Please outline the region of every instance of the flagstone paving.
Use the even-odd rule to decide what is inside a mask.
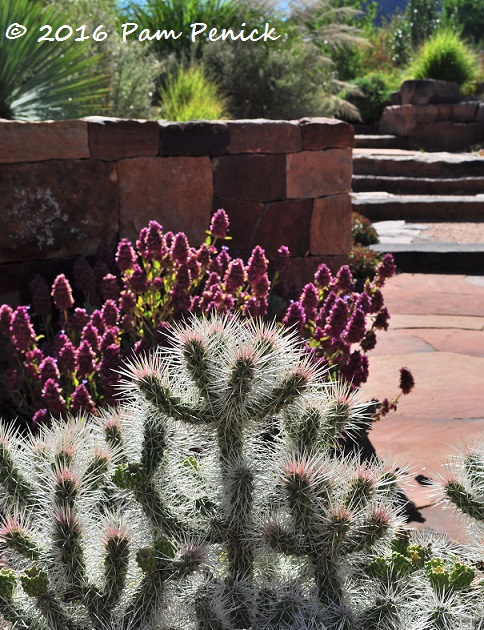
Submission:
[[[400,465],[411,465],[411,472],[407,478],[413,483],[404,489],[420,510],[426,521],[422,526],[448,533],[454,540],[464,542],[467,538],[467,527],[464,519],[457,519],[453,513],[436,506],[427,486],[419,484],[415,477],[422,476],[433,480],[445,472],[444,465],[456,445],[461,445],[484,431],[484,278],[479,276],[415,274],[402,274],[390,279],[384,289],[385,302],[391,314],[390,329],[380,334],[377,346],[370,354],[370,377],[364,388],[365,396],[378,398],[391,397],[398,393],[399,369],[404,366],[412,371],[416,384],[413,391],[399,400],[398,410],[375,424],[369,436],[380,456],[387,455],[397,460]]]

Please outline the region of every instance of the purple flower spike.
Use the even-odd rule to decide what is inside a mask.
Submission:
[[[231,258],[226,249],[223,249],[217,257],[217,261],[219,265],[220,271],[220,275],[223,276],[226,272],[231,261]]]
[[[32,304],[33,310],[36,314],[41,316],[46,315],[51,312],[51,299],[49,287],[45,281],[40,275],[36,275],[32,280],[29,285],[32,297]]]
[[[136,255],[131,243],[128,239],[122,239],[119,243],[117,249],[116,258],[115,256],[116,263],[120,271],[124,272],[133,268],[136,261]]]
[[[382,286],[386,280],[394,276],[396,272],[396,268],[393,256],[389,253],[386,253],[383,257],[380,263],[376,269],[376,277],[375,282],[378,286]]]
[[[315,283],[318,288],[323,289],[329,286],[331,282],[332,278],[331,272],[328,266],[324,263],[319,266],[314,277]]]
[[[192,280],[196,280],[200,277],[201,269],[201,265],[198,261],[196,257],[196,255],[192,255],[187,264],[188,264],[188,268],[190,273],[190,276]]]
[[[10,327],[12,318],[13,310],[10,306],[6,304],[2,304],[0,307],[0,332],[4,335],[8,337],[10,333]]]
[[[150,221],[148,227],[146,238],[146,249],[151,259],[161,260],[162,254],[162,250],[164,246],[162,230],[162,226],[155,221]]]
[[[253,296],[248,299],[244,305],[243,313],[246,316],[256,317],[263,316],[267,313],[267,300],[260,300]]]
[[[32,423],[33,421],[34,426],[39,426],[47,424],[50,418],[47,409],[41,409],[37,410],[32,418]]]
[[[318,291],[313,283],[309,283],[304,286],[301,296],[300,301],[305,313],[307,320],[314,320],[316,316],[316,311],[318,304],[319,300]]]
[[[288,327],[295,327],[300,334],[306,322],[306,316],[303,308],[299,302],[295,301],[290,306],[285,316],[282,321],[283,324]]]
[[[270,282],[266,274],[264,274],[252,284],[253,291],[255,295],[258,299],[264,299],[267,297],[270,287]]]
[[[375,289],[371,297],[371,313],[375,313],[379,311],[383,308],[384,302],[384,300],[382,292],[380,289]]]
[[[386,307],[382,307],[378,313],[373,323],[373,328],[378,329],[388,330],[389,324],[390,315]]]
[[[90,347],[95,351],[97,351],[99,347],[99,333],[96,327],[90,322],[83,328],[81,336],[81,341],[87,341]]]
[[[117,300],[119,296],[120,292],[118,281],[115,275],[111,274],[108,274],[103,277],[102,282],[102,290],[101,288],[102,295],[105,300]]]
[[[174,260],[181,264],[185,263],[187,261],[189,254],[189,247],[186,235],[182,232],[176,234],[173,244],[172,249],[172,256]]]
[[[55,381],[59,381],[60,375],[56,362],[52,357],[47,357],[42,360],[39,366],[39,370],[41,382],[44,384],[50,379]]]
[[[334,280],[335,286],[340,292],[345,293],[349,293],[353,291],[353,279],[351,271],[348,265],[343,265],[339,270]]]
[[[101,309],[102,318],[106,327],[116,326],[119,318],[119,313],[118,309],[114,300],[107,300],[103,306],[102,311]]]
[[[79,384],[72,394],[71,407],[73,413],[85,412],[86,413],[93,413],[96,407],[89,394],[89,393],[84,384]]]
[[[87,323],[88,323],[89,319],[87,312],[84,308],[77,307],[74,311],[71,318],[71,325],[74,330],[82,330]]]
[[[198,261],[203,268],[207,268],[210,262],[211,255],[214,251],[213,248],[204,243],[203,243],[197,251],[196,255]]]
[[[259,278],[267,273],[268,261],[265,255],[265,251],[261,247],[257,245],[253,250],[248,262],[247,271],[247,275],[248,279],[251,284],[257,281]]]
[[[361,341],[365,335],[366,329],[365,316],[364,312],[360,309],[356,309],[351,318],[348,324],[343,336],[345,341],[350,344],[357,343]]]
[[[290,251],[287,246],[282,245],[277,251],[275,262],[275,267],[276,271],[282,273],[288,266],[290,262]]]
[[[243,261],[240,259],[235,259],[229,263],[229,264],[224,280],[226,291],[231,294],[236,293],[239,289],[243,287],[247,279],[247,278]]]
[[[136,296],[132,292],[128,291],[122,291],[120,296],[119,305],[122,311],[126,312],[130,312],[135,309],[136,303]]]
[[[147,291],[148,285],[146,275],[144,271],[140,266],[136,264],[133,268],[133,273],[129,278],[127,283],[132,290],[136,293],[142,294]]]
[[[360,309],[366,314],[371,313],[372,303],[370,296],[367,293],[363,292],[358,297],[355,304],[355,309]]]
[[[83,340],[80,345],[77,352],[77,356],[78,372],[81,377],[88,376],[94,372],[95,368],[95,354],[87,340]]]
[[[176,284],[174,288],[178,288],[178,290],[183,291],[187,291],[191,284],[189,269],[187,264],[182,264],[177,271],[176,276]]]
[[[218,209],[215,213],[212,218],[209,232],[210,231],[211,235],[215,237],[224,239],[227,235],[229,227],[229,221],[227,213],[222,209]]]
[[[45,383],[42,392],[42,399],[48,410],[54,415],[58,416],[66,411],[66,404],[64,398],[62,397],[59,385],[54,379],[48,379]]]
[[[53,285],[51,294],[55,305],[59,310],[69,310],[74,304],[71,287],[65,275],[61,274],[56,277]]]
[[[338,339],[346,327],[348,320],[348,309],[346,304],[342,298],[336,298],[330,313],[328,321],[325,328],[325,333],[329,336]]]
[[[400,388],[403,394],[406,395],[411,392],[415,385],[414,379],[412,373],[406,368],[400,368]]]
[[[36,343],[37,339],[28,314],[27,307],[23,306],[19,306],[13,313],[11,318],[10,329],[12,340],[16,349],[20,352],[27,352],[30,346]]]
[[[77,368],[76,350],[71,341],[67,341],[62,348],[59,353],[58,363],[60,368],[64,371],[69,372],[74,372]]]
[[[105,352],[107,347],[113,345],[117,345],[117,340],[119,331],[117,327],[113,326],[106,331],[103,336],[101,340],[100,347],[101,353]]]

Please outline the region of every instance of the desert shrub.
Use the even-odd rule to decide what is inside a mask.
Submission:
[[[213,120],[229,118],[228,100],[213,81],[209,80],[201,67],[193,65],[186,68],[180,65],[177,73],[167,76],[160,91],[160,117],[175,121],[186,121],[198,119]]]
[[[169,348],[130,363],[124,369],[122,406],[97,418],[81,416],[43,428],[38,437],[23,437],[3,426],[0,435],[0,495],[5,513],[0,531],[7,567],[0,571],[0,612],[17,627],[44,630],[148,630],[211,628],[337,629],[353,627],[399,630],[422,627],[463,627],[483,610],[480,589],[472,584],[476,569],[449,542],[416,538],[401,528],[401,518],[391,503],[400,475],[390,466],[343,457],[334,444],[338,434],[357,428],[366,416],[355,394],[337,384],[330,387],[302,349],[295,332],[283,331],[274,324],[218,316],[173,327]]]
[[[414,79],[432,79],[453,81],[464,87],[473,82],[477,75],[477,62],[474,54],[466,45],[460,37],[450,30],[443,30],[438,32],[422,45],[409,69],[410,77]]]

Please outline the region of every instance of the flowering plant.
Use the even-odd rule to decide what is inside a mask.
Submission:
[[[227,246],[218,244],[228,241],[229,220],[224,210],[218,210],[213,216],[205,242],[198,248],[191,247],[184,233],[165,232],[155,220],[141,230],[135,245],[125,238],[119,242],[115,258],[116,270],[111,269],[101,257],[93,269],[85,259],[79,257],[74,266],[74,293],[85,296],[82,307],[76,307],[71,284],[64,274],[57,276],[51,290],[39,275],[31,282],[32,306],[13,309],[5,304],[0,307],[0,332],[7,338],[11,361],[5,382],[17,414],[36,423],[71,412],[94,412],[103,405],[116,403],[115,389],[119,379],[118,369],[122,358],[132,352],[140,354],[163,342],[164,333],[173,321],[186,318],[188,314],[235,313],[250,317],[267,315],[271,289],[289,263],[289,250],[283,246],[279,249],[275,262],[275,274],[271,283],[268,277],[268,261],[262,248],[256,245],[247,263],[230,255]],[[305,285],[298,300],[292,302],[281,314],[282,324],[296,329],[306,341],[306,350],[329,369],[328,378],[338,377],[356,388],[368,378],[368,359],[365,353],[376,345],[376,330],[388,328],[389,313],[384,305],[381,287],[395,271],[392,257],[387,254],[379,264],[374,280],[367,280],[361,292],[346,265],[333,277],[327,265],[319,265],[313,282]],[[101,278],[97,291],[96,274]],[[103,300],[96,301],[99,292]]]

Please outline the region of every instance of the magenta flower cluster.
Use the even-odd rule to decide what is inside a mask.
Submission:
[[[369,364],[367,352],[376,346],[376,330],[387,330],[390,316],[385,306],[381,289],[387,279],[396,274],[392,255],[386,254],[378,266],[373,281],[367,280],[361,293],[356,291],[354,279],[348,266],[342,266],[334,277],[328,267],[324,264],[320,265],[315,274],[313,283],[309,283],[303,288],[299,299],[290,305],[282,321],[284,325],[294,327],[305,338],[308,350],[330,370],[330,374],[339,376],[356,388],[368,379]]]
[[[38,275],[32,283],[32,308],[24,306],[13,309],[7,305],[0,306],[0,333],[8,338],[12,364],[6,375],[5,382],[17,408],[17,414],[39,423],[47,421],[50,416],[59,417],[69,412],[95,413],[102,405],[115,404],[120,365],[125,355],[147,351],[164,340],[163,331],[175,320],[186,317],[188,313],[203,314],[214,312],[225,314],[239,312],[248,317],[267,315],[271,284],[268,275],[268,261],[262,248],[256,245],[247,263],[240,258],[232,258],[226,245],[216,247],[219,241],[228,242],[229,220],[225,210],[218,210],[213,216],[206,240],[197,248],[191,247],[185,234],[167,232],[154,220],[142,229],[134,246],[127,238],[118,243],[114,267],[110,269],[105,257],[99,257],[94,267],[81,257],[74,264],[74,291],[65,274],[57,275],[51,289]],[[298,300],[292,302],[281,315],[283,325],[296,328],[305,341],[307,349],[315,358],[329,368],[329,376],[342,378],[356,387],[365,382],[368,376],[368,352],[376,345],[376,331],[388,329],[389,312],[385,306],[381,289],[387,279],[395,273],[393,258],[387,253],[378,266],[373,281],[367,280],[362,291],[358,292],[349,267],[344,265],[334,276],[326,265],[320,265],[312,282],[305,285]],[[283,245],[276,255],[273,285],[289,264],[290,252]],[[75,306],[74,296],[84,296],[83,306]],[[408,377],[403,388],[410,389]]]
[[[206,241],[198,248],[191,247],[184,233],[165,232],[155,220],[141,230],[135,246],[125,238],[118,244],[115,260],[117,274],[97,263],[93,269],[85,259],[79,258],[74,267],[74,289],[85,298],[83,306],[75,306],[73,289],[65,274],[57,275],[51,289],[39,275],[31,283],[33,309],[23,306],[13,309],[7,305],[0,306],[0,332],[8,338],[12,364],[6,375],[6,384],[20,415],[39,423],[44,422],[52,415],[58,417],[69,412],[95,412],[102,405],[115,403],[119,368],[124,355],[147,350],[162,341],[162,331],[174,320],[193,312],[201,314],[213,311],[224,313],[239,311],[247,315],[260,316],[266,315],[271,284],[268,278],[268,262],[262,249],[256,246],[247,264],[241,258],[232,258],[226,246],[216,247],[217,241],[228,239],[229,221],[225,210],[218,210],[213,216]],[[97,289],[96,278],[101,268],[105,271]],[[89,301],[99,294],[104,298],[97,304]],[[36,335],[34,321],[40,332]],[[286,252],[281,248],[283,259]]]

